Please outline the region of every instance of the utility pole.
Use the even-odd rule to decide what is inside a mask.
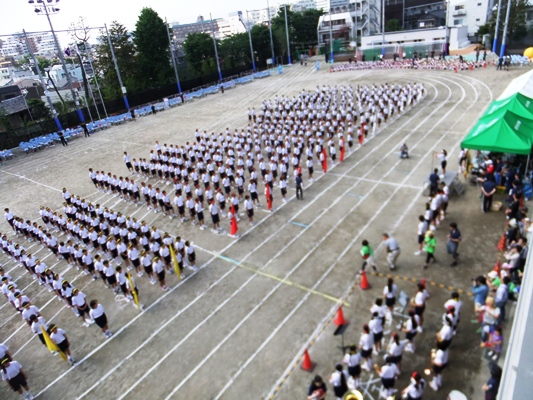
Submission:
[[[121,77],[120,72],[117,61],[115,55],[113,45],[106,24],[104,24],[104,25],[110,48],[112,57],[115,67],[117,75],[123,96],[123,97],[127,110],[130,110],[129,101],[128,103],[127,95],[127,91],[123,84]]]
[[[50,97],[49,92],[43,76],[39,67],[37,59],[31,47],[25,30],[23,30],[23,34],[25,38],[27,48],[32,58],[40,80],[43,87],[44,93],[47,99],[49,107],[52,113],[53,118],[59,131],[63,130],[62,126],[58,118],[57,112]]]

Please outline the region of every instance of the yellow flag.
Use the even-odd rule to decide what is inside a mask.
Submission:
[[[131,274],[127,273],[129,274],[127,275],[134,300],[134,301],[136,305],[139,310],[141,309],[138,297],[137,292],[135,289],[135,286],[132,279]]]
[[[61,357],[64,361],[68,361],[68,359],[65,353],[59,349],[57,345],[51,338],[48,333],[45,329],[43,325],[41,325],[41,331],[47,347],[51,352],[57,352]]]
[[[181,270],[175,253],[174,249],[172,245],[169,246],[174,268],[174,270],[178,278],[181,279]]]

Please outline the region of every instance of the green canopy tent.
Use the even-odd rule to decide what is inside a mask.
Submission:
[[[507,153],[529,155],[533,144],[533,120],[527,119],[507,110],[503,107],[481,118],[461,143],[461,147],[471,149]]]
[[[515,114],[521,117],[533,120],[533,100],[527,97],[520,93],[515,93],[515,94],[507,98],[499,100],[493,101],[489,106],[487,110],[483,116],[487,116],[503,109],[510,111]]]

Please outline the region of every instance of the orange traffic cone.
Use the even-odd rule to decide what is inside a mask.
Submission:
[[[238,225],[235,216],[232,216],[231,220],[230,233],[231,236],[236,236],[238,231]]]
[[[307,348],[304,353],[303,360],[303,364],[302,362],[301,369],[302,369],[311,373],[316,365],[316,363],[313,363],[309,355],[308,350]]]
[[[345,325],[349,324],[348,320],[345,319],[343,314],[342,305],[338,310],[337,315],[334,321],[334,324],[338,326]]]
[[[503,233],[498,244],[497,249],[501,251],[505,251],[506,249],[506,237]]]
[[[362,290],[366,290],[370,288],[371,287],[369,283],[367,278],[366,271],[362,271],[361,278],[360,287]]]

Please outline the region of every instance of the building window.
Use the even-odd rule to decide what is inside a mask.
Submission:
[[[478,18],[477,17],[476,22],[479,22],[480,20],[480,18]]]
[[[463,19],[455,19],[454,21],[454,25],[462,25],[463,23]]]
[[[527,11],[526,16],[526,20],[529,21],[533,20],[533,11]]]
[[[482,3],[477,3],[478,6],[482,6]]]
[[[465,6],[463,5],[456,5],[455,8],[456,12],[458,10],[464,10]]]

